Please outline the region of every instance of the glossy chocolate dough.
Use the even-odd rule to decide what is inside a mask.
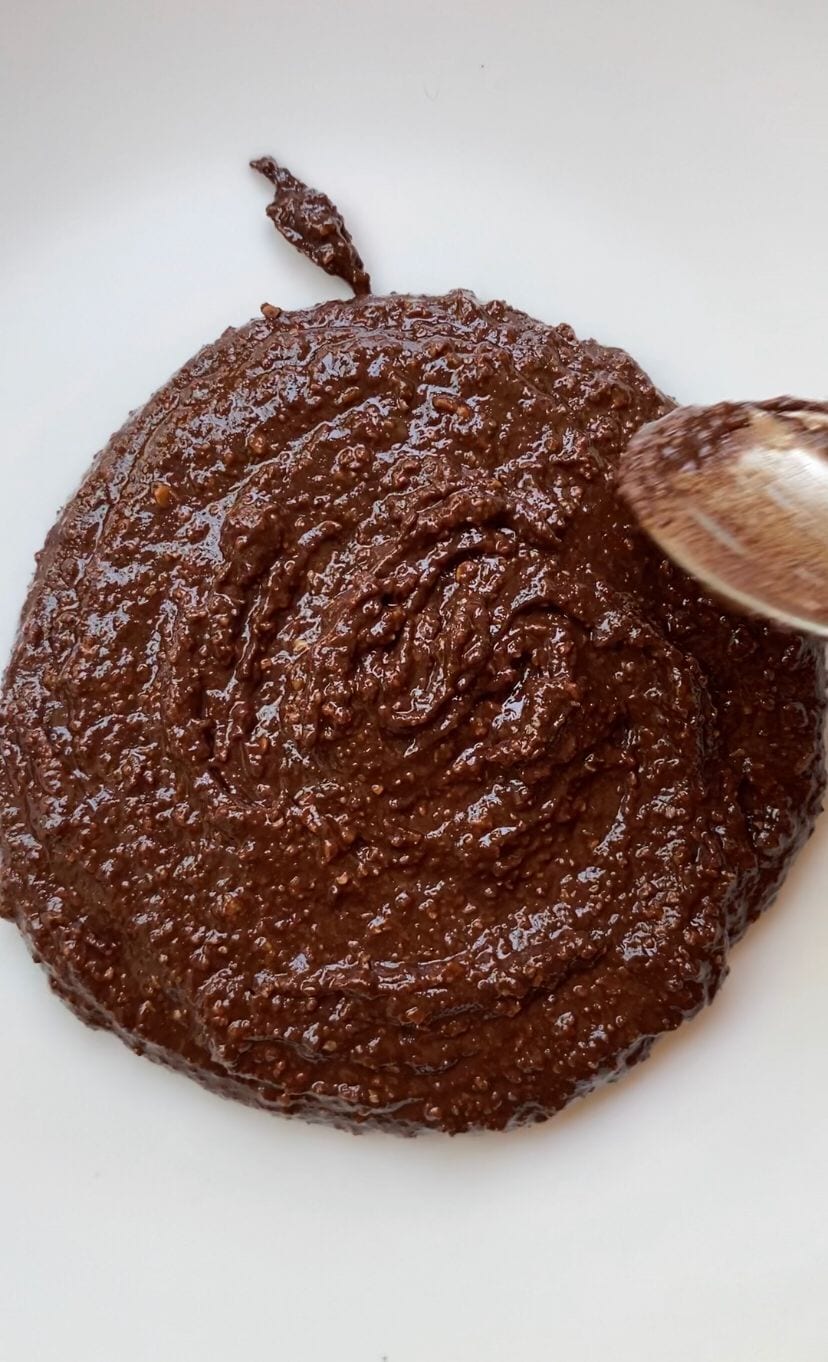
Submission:
[[[58,991],[83,1018],[227,1095],[306,1118],[414,1132],[427,1125],[453,1132],[539,1120],[646,1056],[654,1039],[709,1002],[725,974],[728,948],[774,895],[821,802],[824,681],[820,651],[809,642],[724,613],[650,548],[615,495],[615,465],[632,432],[670,407],[627,354],[458,291],[443,297],[366,297],[287,314],[274,308],[203,350],[112,438],[49,537],[22,617],[0,718],[4,913],[16,920]],[[289,221],[302,223],[292,176]],[[344,241],[337,214],[329,237]]]

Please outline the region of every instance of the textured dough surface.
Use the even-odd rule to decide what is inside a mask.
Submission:
[[[315,1120],[456,1131],[539,1120],[646,1055],[653,1040],[710,1001],[724,975],[729,946],[772,897],[820,805],[824,682],[821,653],[809,642],[724,613],[646,543],[615,494],[615,466],[632,432],[670,408],[630,357],[460,292],[441,298],[371,297],[253,321],[206,348],[113,437],[49,537],[27,603],[0,714],[3,901],[61,994],[84,1018],[228,1095]]]

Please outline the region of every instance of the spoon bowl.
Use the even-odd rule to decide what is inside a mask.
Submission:
[[[739,607],[798,629],[828,638],[828,406],[785,398],[758,404],[723,404],[709,408],[680,408],[639,431],[630,444],[620,475],[621,489],[645,529],[667,555],[718,596]]]

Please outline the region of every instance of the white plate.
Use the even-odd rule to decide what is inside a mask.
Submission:
[[[380,289],[440,290],[462,284],[629,348],[660,385],[688,400],[828,391],[827,8],[817,0],[759,5],[746,0],[417,1],[223,0],[4,4],[2,316],[0,562],[2,647],[8,647],[35,549],[98,445],[191,351],[268,300],[292,307],[337,291],[279,241],[264,216],[268,187],[245,168],[249,156],[269,151],[331,194],[344,210]],[[305,1128],[222,1102],[81,1026],[54,1000],[12,928],[0,925],[0,1357],[5,1362],[215,1362],[249,1357],[307,1362],[821,1362],[828,1346],[828,1080],[828,827],[823,824],[774,909],[734,954],[732,975],[715,1005],[631,1077],[540,1129],[505,1137],[402,1141]]]

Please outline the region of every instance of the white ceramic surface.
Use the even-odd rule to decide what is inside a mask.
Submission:
[[[31,0],[2,0],[0,319],[0,645],[7,650],[34,554],[57,511],[110,431],[197,347],[268,300],[290,307],[328,297],[337,289],[278,240],[263,214],[268,188],[245,168],[249,155],[271,152],[331,194],[347,214],[379,289],[441,290],[462,284],[630,349],[660,385],[687,400],[828,391],[827,6],[820,0],[536,0],[327,0]],[[0,923],[0,1360],[12,1362],[243,1362],[797,1362],[828,1358],[828,825],[823,823],[774,909],[734,954],[732,975],[715,1005],[626,1080],[543,1127],[513,1136],[409,1141],[348,1135],[279,1121],[218,1100],[83,1027],[52,998],[12,927]]]

